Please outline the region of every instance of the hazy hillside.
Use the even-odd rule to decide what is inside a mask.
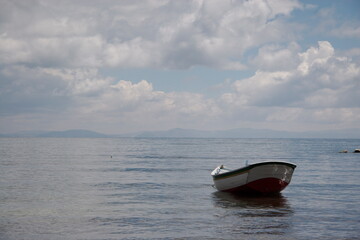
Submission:
[[[126,137],[149,138],[345,138],[360,139],[360,129],[346,129],[342,130],[320,131],[295,132],[285,131],[279,131],[264,129],[255,129],[243,128],[226,130],[212,131],[207,131],[188,129],[175,128],[173,129],[162,131],[149,131],[134,133],[112,135],[99,133],[94,131],[84,130],[51,131],[37,131],[21,132],[10,134],[0,134],[0,137],[41,137],[64,138],[107,138]]]
[[[161,131],[145,132],[137,135],[136,137],[170,137],[168,138],[177,137],[200,138],[360,138],[360,129],[347,129],[343,130],[321,131],[296,132],[284,131],[279,131],[264,129],[253,129],[243,128],[226,130],[214,131],[202,131],[198,130],[184,129],[177,128],[165,131]]]
[[[43,137],[62,138],[92,138],[109,137],[108,135],[99,133],[92,131],[86,130],[82,130],[77,129],[77,130],[56,131],[27,131],[10,134],[4,134],[0,135],[2,137]]]

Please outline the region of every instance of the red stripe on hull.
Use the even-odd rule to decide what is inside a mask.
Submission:
[[[237,192],[256,193],[269,194],[278,193],[282,191],[289,183],[286,182],[282,180],[275,178],[263,178],[238,187],[230,189],[223,191],[230,192]]]

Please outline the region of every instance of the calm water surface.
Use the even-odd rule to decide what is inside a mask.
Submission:
[[[360,148],[360,140],[292,139],[102,139],[0,138],[0,240],[31,239],[171,239],[360,239],[360,154],[351,153],[341,154],[339,150]],[[235,168],[242,166],[248,159],[249,163],[273,160],[289,161],[298,164],[291,183],[278,197],[244,197],[218,192],[212,188],[210,173],[217,165],[222,164]]]

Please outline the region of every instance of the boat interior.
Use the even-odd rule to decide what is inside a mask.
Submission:
[[[214,176],[217,175],[232,171],[232,169],[230,169],[223,165],[218,166],[216,169],[215,167],[214,171],[210,174]]]

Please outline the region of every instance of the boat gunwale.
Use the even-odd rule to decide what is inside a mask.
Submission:
[[[296,168],[296,165],[292,163],[286,162],[270,161],[272,162],[264,162],[252,164],[241,168],[235,169],[231,171],[215,175],[212,176],[214,180],[218,180],[234,176],[246,173],[247,172],[253,168],[256,167],[264,165],[275,164],[282,165],[286,165],[291,168],[294,169]]]

